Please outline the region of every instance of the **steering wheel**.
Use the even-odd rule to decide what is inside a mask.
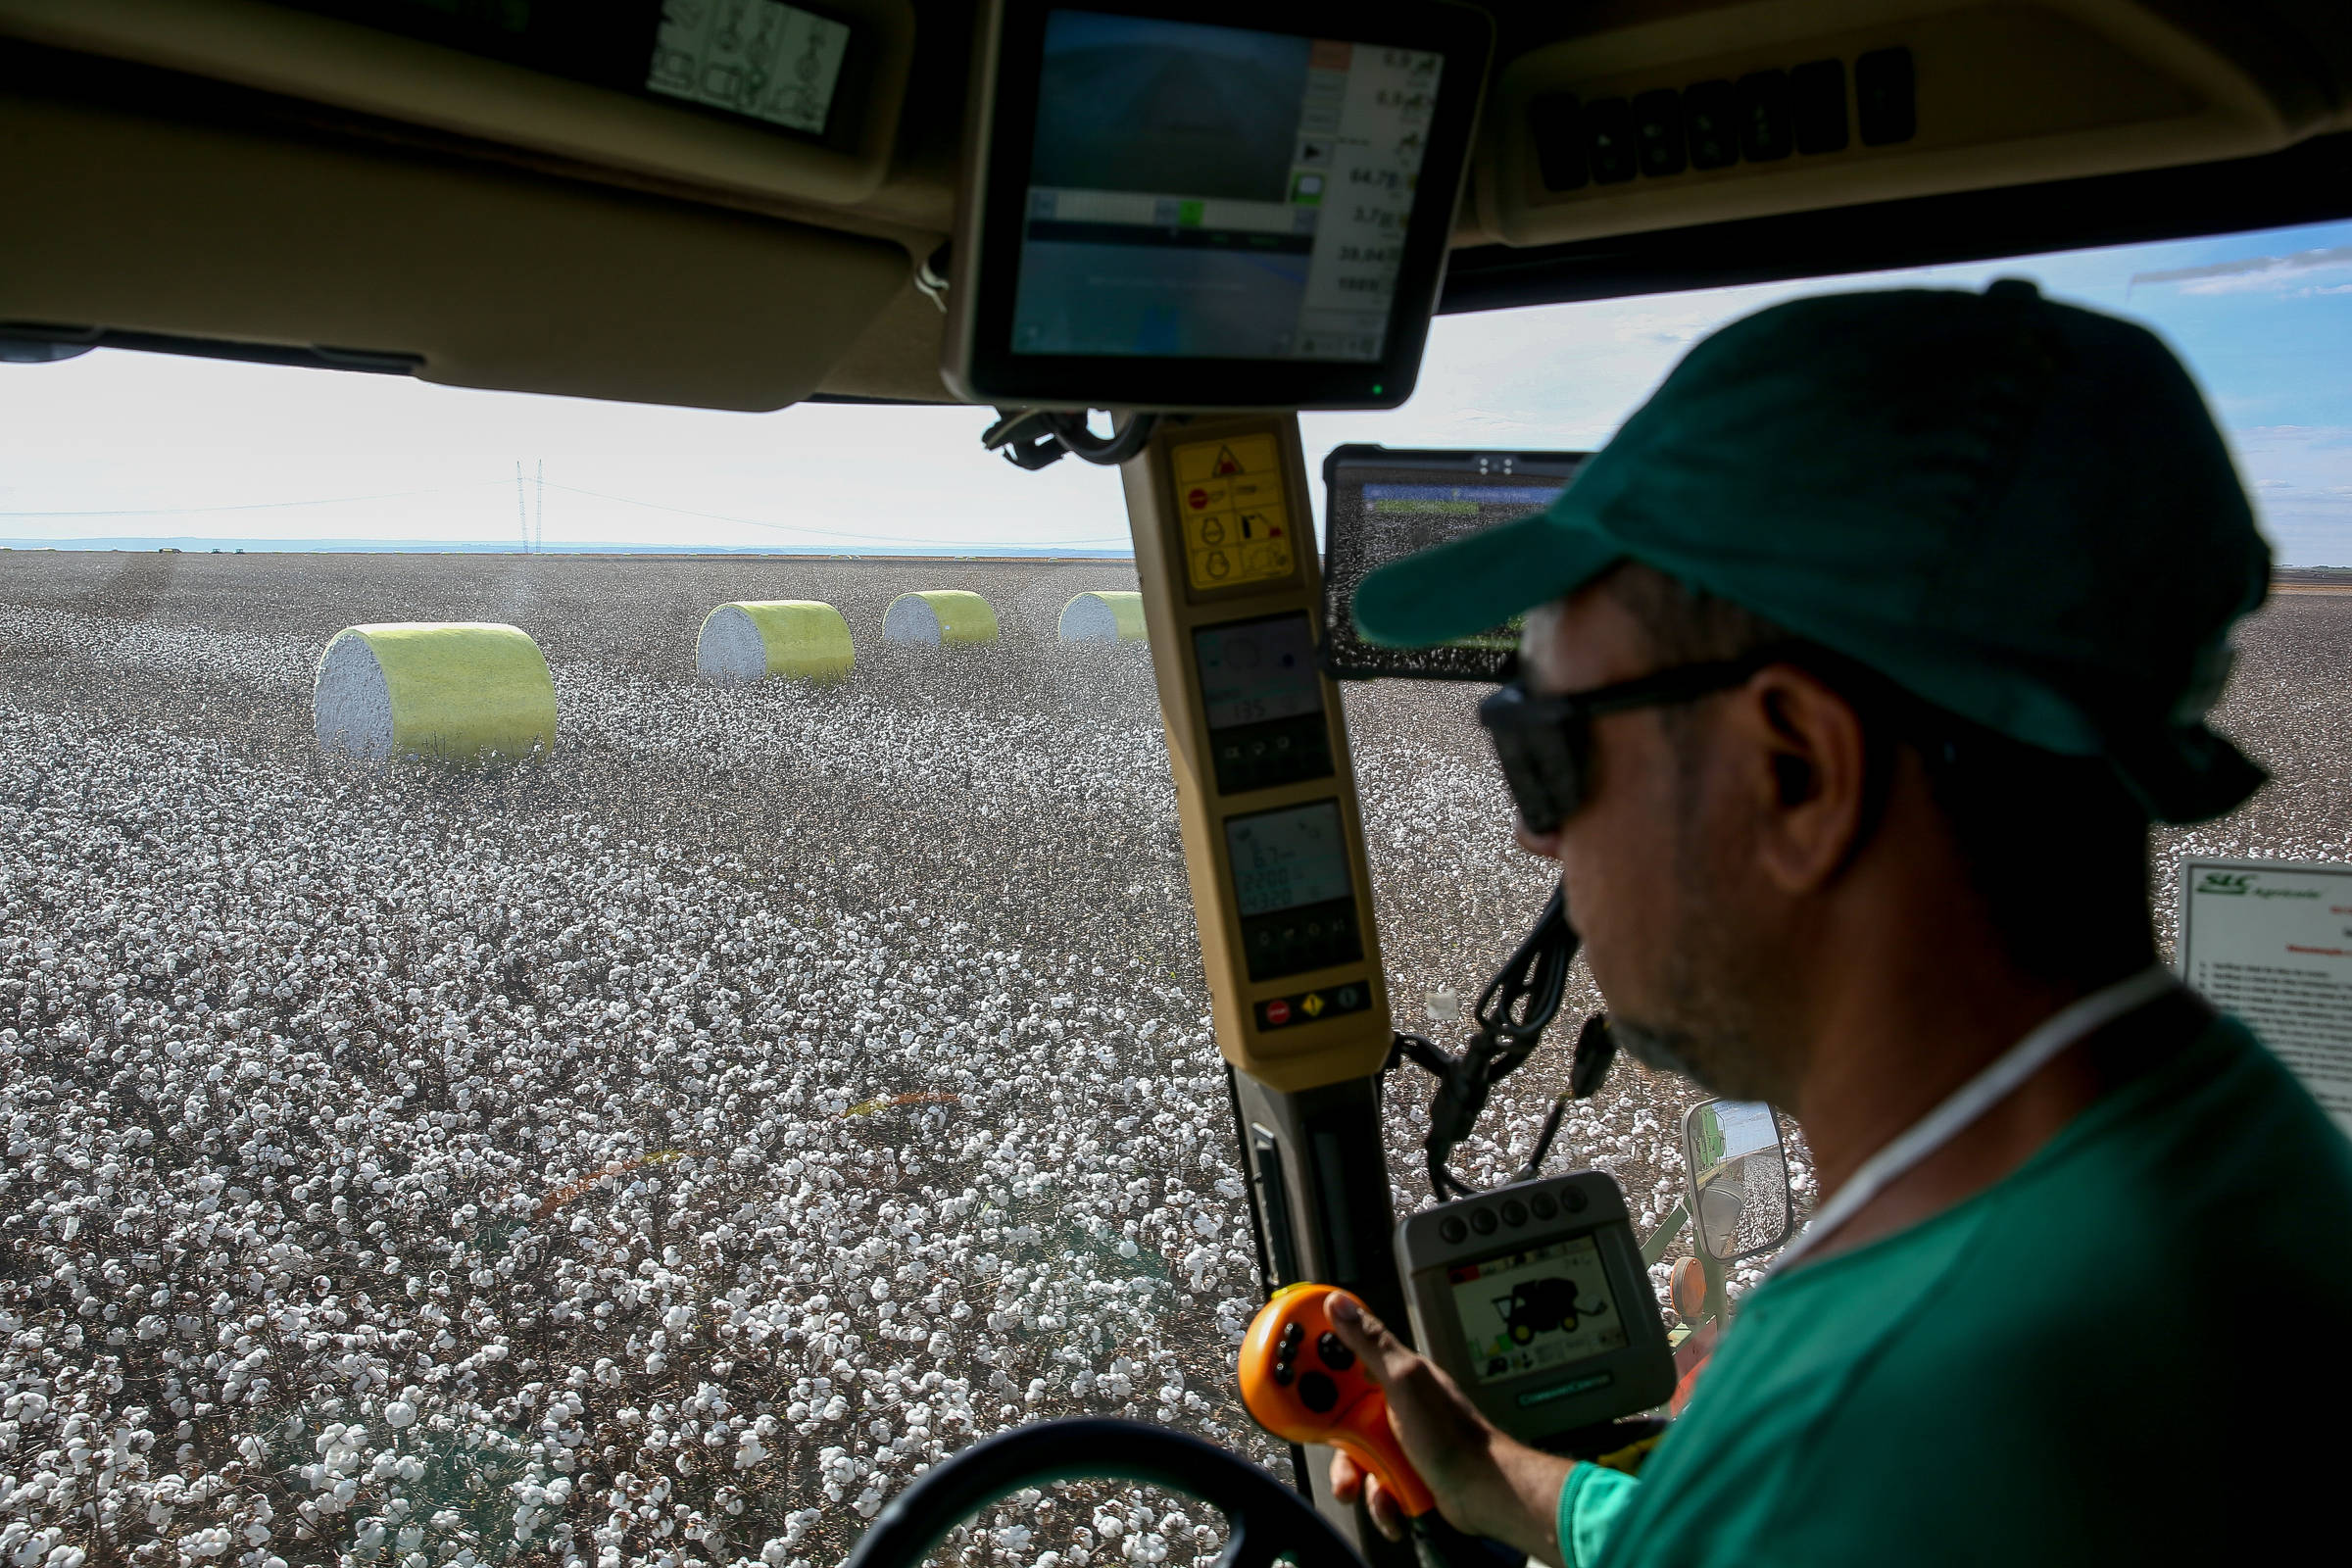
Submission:
[[[1246,1458],[1166,1427],[1110,1418],[1073,1418],[1021,1426],[972,1446],[928,1470],[885,1506],[847,1559],[843,1568],[916,1568],[956,1525],[1020,1489],[1073,1479],[1102,1478],[1144,1483],[1186,1494],[1217,1508],[1226,1518],[1230,1537],[1215,1568],[1266,1568],[1284,1555],[1301,1565],[1362,1565],[1362,1559],[1305,1498]]]

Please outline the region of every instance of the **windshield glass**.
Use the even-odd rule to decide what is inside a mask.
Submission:
[[[1255,1255],[1200,972],[1147,648],[1061,636],[1073,600],[1134,589],[1116,475],[1072,462],[1028,475],[978,450],[987,411],[815,407],[758,416],[499,396],[383,378],[107,353],[0,371],[0,1046],[7,1454],[31,1561],[112,1560],[159,1538],[197,1557],[830,1563],[914,1469],[1016,1421],[1093,1411],[1171,1422],[1284,1467],[1233,1398],[1231,1351],[1258,1298]],[[2158,842],[2159,908],[2179,852],[2351,859],[2352,636],[2352,224],[1856,279],[1443,318],[1416,400],[1394,414],[1306,417],[1309,465],[1337,442],[1537,448],[1597,445],[1697,336],[1768,302],[1822,288],[2036,276],[2050,294],[2148,319],[2184,353],[2235,447],[2286,574],[2253,623],[2221,720],[2278,778],[2231,817]],[[1510,847],[1503,790],[1469,715],[1476,690],[1383,684],[1347,693],[1397,1023],[1441,1037],[1544,904],[1544,869]],[[345,627],[403,621],[505,623],[544,655],[554,744],[524,726],[527,764],[448,767],[322,755],[313,707],[322,653]],[[1011,1505],[963,1539],[961,1561],[1206,1560],[1216,1532],[1159,1500],[1105,1487]],[[1628,1067],[1566,1122],[1553,1162],[1615,1173],[1644,1236],[1681,1201],[1677,1130],[1688,1087]],[[834,606],[855,649],[848,679],[731,682],[697,665],[713,609],[793,600]],[[1552,1048],[1510,1083],[1454,1168],[1487,1183],[1523,1158],[1566,1063]],[[1400,1082],[1390,1112],[1398,1204],[1419,1206],[1422,1090]],[[1580,978],[1556,1035],[1599,1001]],[[1791,1132],[1797,1207],[1814,1183]],[[357,699],[329,739],[373,721]]]

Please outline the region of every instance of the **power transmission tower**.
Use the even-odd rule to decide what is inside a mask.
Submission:
[[[515,462],[515,475],[517,490],[517,502],[523,553],[528,554],[532,549],[531,529],[521,462],[518,458]]]
[[[537,472],[533,529],[534,549],[544,551],[544,459],[537,460]]]

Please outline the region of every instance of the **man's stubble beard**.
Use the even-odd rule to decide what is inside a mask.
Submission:
[[[1772,989],[1758,942],[1734,919],[1732,869],[1744,859],[1728,846],[1714,844],[1702,824],[1695,770],[1687,759],[1680,782],[1672,873],[1674,940],[1657,961],[1654,994],[1663,1000],[1652,1016],[1633,1017],[1612,1008],[1609,1027],[1619,1046],[1644,1068],[1684,1077],[1708,1095],[1737,1100],[1777,1101],[1782,1092],[1758,1019]]]

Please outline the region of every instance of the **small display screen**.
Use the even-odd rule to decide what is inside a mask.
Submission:
[[[1059,8],[1048,13],[1011,339],[1014,354],[1376,363],[1382,358],[1444,56],[1434,52]]]
[[[1321,712],[1321,682],[1314,666],[1311,630],[1304,612],[1202,628],[1195,636],[1208,725],[1212,732],[1308,713]]]
[[[1237,818],[1227,823],[1227,838],[1240,912],[1246,917],[1290,909],[1352,896],[1348,858],[1338,804],[1329,801]]]
[[[1366,574],[1388,563],[1543,511],[1552,503],[1591,454],[1577,452],[1498,453],[1384,450],[1375,446],[1337,449],[1326,464],[1327,501],[1326,622],[1330,630],[1330,668],[1334,674],[1361,678],[1385,675],[1498,681],[1517,646],[1520,628],[1516,620],[1433,649],[1397,649],[1366,644],[1356,635],[1351,599]]]
[[[851,28],[844,24],[775,0],[665,0],[646,85],[650,90],[814,135],[824,132],[851,39]]]
[[[1228,795],[1333,774],[1333,763],[1310,624],[1303,612],[1205,627],[1195,633],[1196,657],[1211,742],[1212,763],[1219,793]]]
[[[1477,1381],[1492,1382],[1556,1367],[1626,1347],[1629,1333],[1609,1287],[1604,1262],[1594,1240],[1589,1235],[1453,1267],[1446,1274]]]
[[[1350,860],[1339,805],[1329,800],[1228,819],[1225,830],[1248,973],[1253,982],[1359,960],[1363,952],[1349,871]]]

